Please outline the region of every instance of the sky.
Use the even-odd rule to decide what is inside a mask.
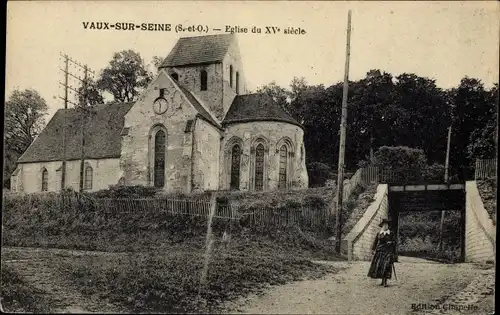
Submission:
[[[7,7],[6,100],[15,89],[36,89],[49,105],[49,118],[63,106],[61,81],[65,78],[60,70],[63,66],[62,53],[98,72],[106,67],[115,52],[131,49],[139,53],[148,64],[154,56],[166,57],[180,37],[225,33],[226,26],[248,28],[248,33],[237,34],[246,79],[249,89],[255,91],[258,87],[273,81],[282,86],[288,86],[294,76],[304,77],[309,84],[323,84],[327,86],[343,80],[346,54],[347,11],[352,9],[352,24],[349,80],[362,79],[369,70],[378,69],[394,74],[411,73],[435,79],[438,86],[443,88],[456,87],[464,76],[479,78],[488,88],[499,80],[499,5],[498,1],[438,2],[410,1],[395,2],[256,1],[9,1]],[[209,33],[165,31],[128,31],[84,29],[83,22],[102,22],[162,23],[176,25],[204,25]],[[298,35],[284,34],[286,27],[302,28],[307,33]],[[281,28],[277,34],[264,34],[267,26]],[[250,32],[253,26],[261,28],[260,34]],[[70,72],[76,72],[76,67],[70,67]],[[77,80],[70,80],[70,84],[75,85]]]

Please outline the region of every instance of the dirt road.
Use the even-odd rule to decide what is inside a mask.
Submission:
[[[448,309],[443,314],[455,314],[450,308],[457,308],[461,305],[469,305],[476,310],[466,312],[466,314],[487,314],[493,310],[493,296],[484,294],[491,293],[494,287],[494,269],[485,270],[471,264],[463,264],[447,265],[414,258],[400,257],[400,263],[395,264],[397,280],[393,279],[386,288],[379,286],[379,280],[367,279],[366,274],[369,266],[369,262],[321,262],[348,267],[345,271],[335,275],[331,275],[321,280],[309,281],[303,281],[273,288],[262,296],[252,296],[228,305],[228,313],[235,312],[253,314],[347,314],[351,315],[362,314],[389,314],[400,315],[430,313],[430,308],[434,308],[433,313],[439,310]],[[426,307],[428,310],[417,310]]]

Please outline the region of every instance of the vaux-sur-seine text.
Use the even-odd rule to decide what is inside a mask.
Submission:
[[[226,25],[222,28],[210,28],[206,25],[188,25],[180,24],[174,25],[166,23],[142,23],[120,22],[110,23],[112,22],[95,22],[87,21],[82,23],[85,30],[106,30],[129,31],[174,31],[178,33],[182,32],[207,33],[210,31],[221,32],[235,34],[235,33],[242,34],[248,33],[257,34],[274,34],[297,35],[302,35],[306,34],[306,30],[300,27],[293,27],[289,26],[284,28],[277,26],[264,26],[260,27],[256,26],[247,27]]]

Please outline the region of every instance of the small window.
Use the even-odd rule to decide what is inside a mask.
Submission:
[[[239,94],[239,74],[240,73],[236,72],[236,84],[235,82],[236,86],[236,94]]]
[[[206,91],[207,89],[207,72],[204,70],[202,70],[200,74],[201,86],[201,91]]]
[[[91,166],[89,165],[87,165],[85,169],[85,179],[84,188],[85,190],[89,190],[92,189],[93,174],[93,170]]]
[[[174,72],[174,73],[171,74],[171,77],[176,81],[180,80],[179,79],[179,78],[178,74]]]
[[[42,172],[42,191],[48,191],[48,171],[44,168]]]
[[[234,66],[230,65],[230,69],[229,78],[230,87],[233,87],[233,67]]]

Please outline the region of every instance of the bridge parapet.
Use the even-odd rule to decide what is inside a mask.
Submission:
[[[371,247],[376,236],[380,229],[378,225],[383,218],[387,217],[388,213],[388,184],[379,184],[373,201],[360,219],[342,241],[342,250],[347,256],[349,260],[370,260],[372,254]]]
[[[468,181],[466,184],[466,223],[465,256],[466,261],[475,262],[494,261],[496,248],[496,230],[492,220],[484,207],[475,181]]]
[[[427,185],[431,184],[440,185],[444,184],[445,171],[443,167],[430,166],[420,167],[400,167],[378,166],[368,166],[363,168],[362,180],[366,183],[382,183],[392,185]],[[463,184],[466,179],[473,179],[473,171],[469,168],[450,168],[448,175],[448,184]]]

